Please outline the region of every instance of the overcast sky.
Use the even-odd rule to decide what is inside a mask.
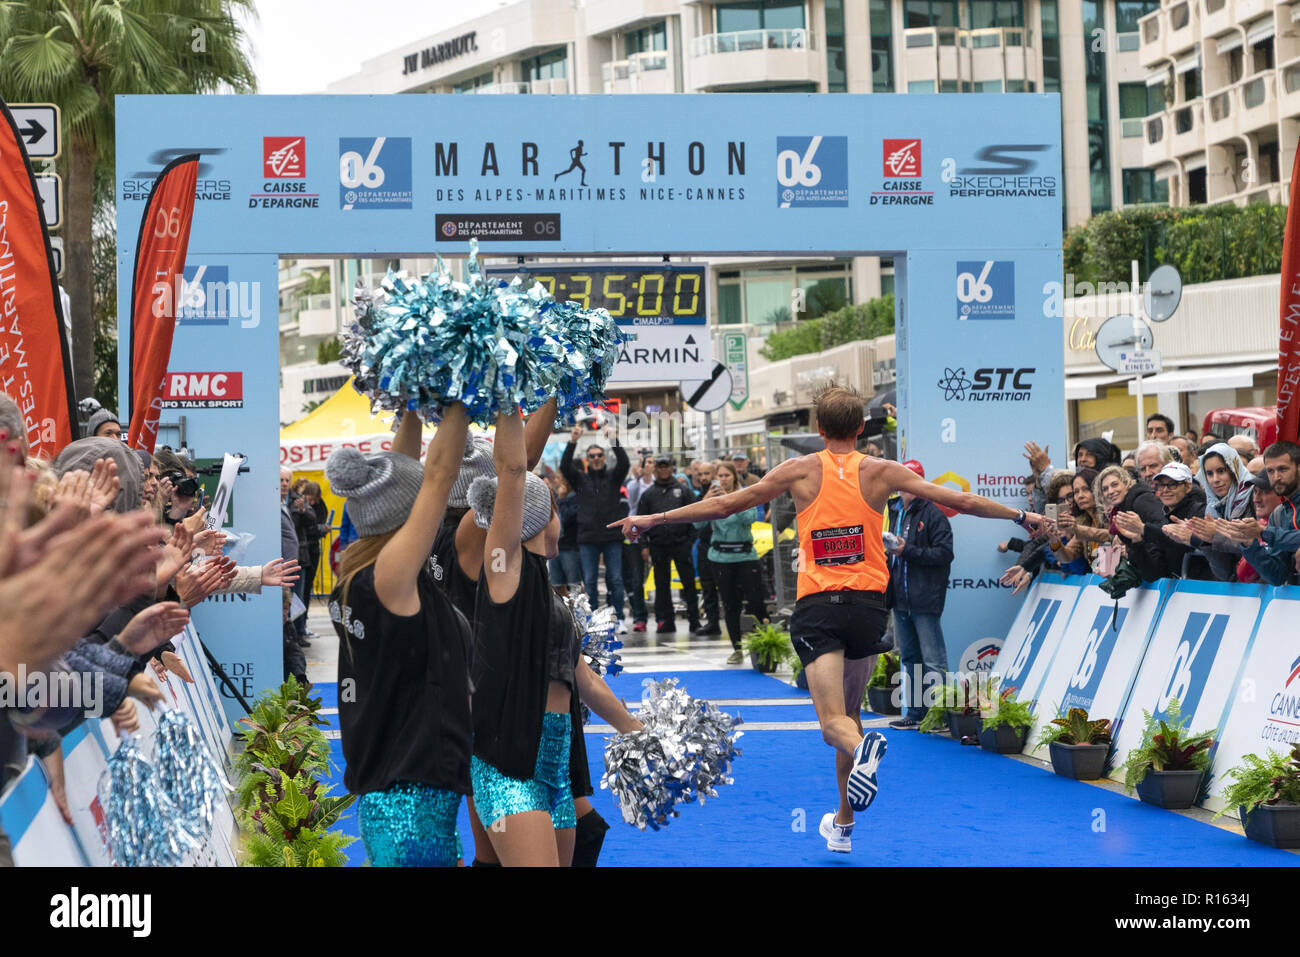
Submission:
[[[323,93],[328,83],[357,72],[364,61],[408,42],[446,30],[506,4],[503,0],[354,0],[259,0],[257,20],[245,25],[252,42],[260,92],[270,94]]]

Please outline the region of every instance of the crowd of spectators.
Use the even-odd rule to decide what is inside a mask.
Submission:
[[[612,428],[597,436],[575,425],[556,470],[546,476],[557,498],[562,527],[559,555],[549,563],[552,582],[568,593],[584,591],[594,609],[606,603],[617,612],[619,633],[649,631],[652,611],[655,634],[676,634],[681,615],[673,594],[679,590],[687,629],[694,635],[722,635],[724,621],[733,649],[731,664],[741,661],[742,614],[745,610],[757,620],[767,620],[772,574],[755,550],[750,526],[760,518],[757,509],[717,522],[656,527],[638,543],[629,542],[607,525],[629,514],[655,514],[756,482],[764,474],[741,449],[718,461],[699,457],[686,464],[669,454],[638,448],[634,458],[622,447]],[[646,580],[653,576],[653,603],[645,601]],[[599,588],[603,563],[604,589]]]
[[[50,462],[29,455],[24,418],[12,399],[0,394],[0,605],[5,608],[0,634],[0,790],[19,773],[33,753],[44,763],[56,805],[71,825],[63,773],[61,739],[84,721],[108,717],[119,734],[140,729],[140,706],[149,707],[163,698],[159,683],[193,680],[171,642],[189,622],[189,609],[216,594],[291,588],[298,580],[298,555],[276,558],[260,566],[241,567],[223,554],[226,533],[206,529],[203,495],[193,463],[164,446],[154,454],[128,449],[121,440],[122,427],[110,410],[97,410],[87,424],[87,437],[71,442]],[[0,832],[0,865],[13,864],[7,838]]]
[[[1300,445],[1276,440],[1261,453],[1252,437],[1178,434],[1171,419],[1158,413],[1147,418],[1147,438],[1128,456],[1104,438],[1091,438],[1076,444],[1070,468],[1053,469],[1048,451],[1029,441],[1024,448],[1032,474],[1026,479],[1033,509],[1054,519],[1044,533],[1029,541],[1010,540],[1000,548],[1019,552],[1019,559],[1001,579],[1019,592],[1044,568],[1057,568],[1068,573],[1111,572],[1098,553],[1106,545],[1118,551],[1142,582],[1170,578],[1233,582],[1296,583],[1300,565]]]

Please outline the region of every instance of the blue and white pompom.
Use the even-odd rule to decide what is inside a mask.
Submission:
[[[223,799],[223,775],[202,740],[192,720],[181,710],[168,710],[160,716],[154,742],[154,766],[160,788],[177,809],[179,825],[200,842],[207,839],[218,802]]]
[[[581,640],[581,651],[593,671],[600,677],[615,677],[623,670],[619,651],[624,645],[616,636],[618,618],[614,609],[607,605],[592,613],[588,596],[580,592],[576,596],[570,595],[566,600],[572,610]]]
[[[641,710],[637,715],[644,729],[611,737],[605,752],[605,770],[600,787],[610,790],[626,822],[640,829],[656,830],[678,814],[677,805],[716,796],[718,786],[734,783],[730,775],[731,763],[742,753],[736,744],[743,733],[737,729],[741,719],[721,711],[710,703],[691,698],[674,677],[659,681],[645,679]]]
[[[191,833],[180,824],[180,811],[161,789],[155,768],[140,752],[135,736],[128,733],[110,759],[98,785],[98,795],[104,811],[110,857],[116,866],[177,866],[183,863],[187,855],[199,848],[199,844]]]
[[[605,309],[586,310],[571,302],[557,302],[540,284],[486,279],[478,267],[476,241],[471,240],[465,282],[454,281],[439,257],[439,270],[414,281],[389,271],[378,297],[361,288],[354,300],[356,319],[345,333],[342,363],[353,372],[355,389],[370,398],[372,411],[418,411],[426,421],[439,421],[444,404],[462,401],[472,422],[491,425],[499,410],[521,408],[528,414],[555,396],[560,416],[605,399],[604,388],[627,338]]]

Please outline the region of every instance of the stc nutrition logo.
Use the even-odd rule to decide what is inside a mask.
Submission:
[[[849,205],[848,180],[848,138],[844,136],[814,136],[810,137],[777,137],[776,175],[778,186],[778,203],[780,208],[812,208],[845,207]]]

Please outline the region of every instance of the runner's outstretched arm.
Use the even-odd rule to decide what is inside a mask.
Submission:
[[[609,524],[609,528],[620,528],[629,541],[636,541],[642,531],[664,524],[681,524],[717,520],[766,503],[789,490],[801,473],[800,459],[790,459],[773,468],[759,482],[724,495],[713,497],[661,513],[631,516]]]
[[[882,476],[893,489],[912,494],[963,513],[986,518],[1003,519],[1015,522],[1023,521],[1025,526],[1036,532],[1045,520],[1043,516],[1015,509],[979,495],[960,491],[927,481],[899,463],[885,462],[879,466],[882,470]]]

